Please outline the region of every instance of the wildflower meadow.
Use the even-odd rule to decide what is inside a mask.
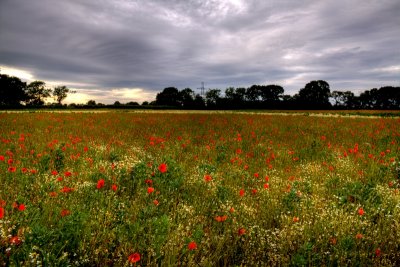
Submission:
[[[400,117],[328,115],[316,116],[295,113],[275,114],[232,112],[144,112],[140,111],[68,112],[0,112],[0,266],[400,266]]]

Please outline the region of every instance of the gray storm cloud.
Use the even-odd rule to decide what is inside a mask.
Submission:
[[[354,0],[303,1],[221,0],[162,1],[153,0],[139,1],[129,0],[107,1],[103,0],[67,1],[38,0],[34,1],[12,0],[1,0],[0,5],[0,65],[27,70],[37,79],[82,84],[83,89],[114,95],[117,89],[142,88],[136,91],[150,96],[168,86],[197,88],[203,80],[208,87],[224,89],[229,86],[245,86],[275,83],[282,85],[289,94],[295,93],[309,81],[322,78],[329,82],[332,90],[363,90],[381,86],[399,84],[400,44],[400,2],[396,0],[376,1]]]

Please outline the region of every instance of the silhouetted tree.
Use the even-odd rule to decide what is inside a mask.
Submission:
[[[262,94],[261,90],[261,86],[257,85],[252,85],[251,87],[247,88],[246,93],[246,98],[249,102],[256,103],[260,101],[261,101],[262,97],[261,94]]]
[[[180,94],[179,98],[181,102],[183,107],[186,108],[192,108],[194,105],[194,100],[195,94],[193,90],[189,88],[186,88],[182,90],[178,93]]]
[[[383,109],[400,109],[400,87],[387,86],[383,86],[385,87],[381,87],[378,91],[377,102],[376,108]]]
[[[204,99],[201,95],[197,94],[196,94],[194,99],[194,103],[193,108],[197,109],[201,109],[205,108],[205,103]]]
[[[312,81],[306,84],[304,88],[299,91],[297,100],[299,104],[302,108],[307,108],[316,109],[320,108],[323,109],[331,107],[329,100],[330,94],[330,87],[327,82],[322,80]]]
[[[244,107],[246,102],[246,88],[244,88],[240,87],[235,89],[234,87],[227,87],[225,91],[225,96],[227,99],[226,103],[232,107],[237,108],[239,108]]]
[[[230,87],[225,90],[225,97],[226,99],[225,103],[228,108],[242,108],[245,106],[246,100],[245,101],[246,93],[246,89],[244,88],[238,88]]]
[[[377,88],[373,88],[373,89],[362,92],[358,98],[359,106],[360,108],[365,109],[373,109],[377,106],[378,96],[378,90]]]
[[[384,86],[379,89],[375,88],[362,92],[358,98],[359,108],[368,109],[400,109],[400,87]]]
[[[269,85],[265,86],[260,86],[260,90],[261,96],[263,101],[269,103],[275,103],[280,101],[283,96],[284,90],[282,86],[276,85]]]
[[[129,106],[137,106],[140,104],[137,102],[129,101],[131,102],[127,102],[126,105]]]
[[[27,102],[28,105],[36,106],[40,106],[44,104],[44,99],[51,96],[52,89],[46,88],[46,85],[44,81],[35,81],[30,83],[27,87],[27,93],[28,97]]]
[[[177,88],[173,87],[167,87],[161,92],[156,95],[156,104],[159,105],[173,106],[177,107],[181,106],[181,100],[179,92]]]
[[[208,90],[206,94],[206,104],[208,108],[213,108],[217,107],[219,103],[221,98],[220,93],[221,95],[221,90],[219,89],[210,89],[212,90]]]
[[[19,78],[2,74],[0,76],[0,105],[15,106],[21,105],[21,102],[25,101],[27,99],[26,88],[26,83],[21,81]]]
[[[88,106],[96,106],[96,101],[92,100],[89,100],[87,103]]]
[[[58,104],[61,105],[61,103],[68,95],[68,93],[75,93],[65,86],[56,86],[53,91],[53,95],[55,98]]]

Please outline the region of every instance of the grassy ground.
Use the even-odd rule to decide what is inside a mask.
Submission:
[[[27,113],[0,113],[0,265],[23,266],[125,266],[168,265],[232,266],[236,265],[259,266],[343,266],[400,265],[400,162],[400,119],[396,117],[311,116],[306,112],[282,116],[278,114],[231,112],[79,112],[68,113],[31,112]]]

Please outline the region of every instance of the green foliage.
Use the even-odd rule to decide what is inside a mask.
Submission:
[[[360,182],[356,181],[357,182],[352,182],[346,183],[343,187],[336,190],[336,196],[338,196],[341,204],[357,203],[358,204],[364,205],[368,203],[372,204],[376,206],[382,203],[381,198],[375,189],[373,184],[364,184]]]
[[[138,189],[140,185],[144,184],[144,182],[148,177],[150,173],[146,163],[142,162],[141,162],[134,166],[129,176],[121,177],[123,178],[121,182],[126,189],[126,190],[132,194],[134,194]]]
[[[230,199],[232,199],[232,195],[228,188],[227,188],[223,186],[218,185],[217,188],[217,198],[218,198],[220,202],[224,203]]]
[[[49,170],[50,169],[51,161],[51,156],[48,154],[44,154],[46,155],[41,156],[39,165],[40,169],[40,170],[44,172]]]
[[[295,209],[298,205],[301,199],[300,198],[298,195],[296,190],[295,189],[291,189],[288,193],[286,193],[282,199],[282,203],[284,208],[290,211],[294,211]]]
[[[61,148],[58,148],[54,150],[53,155],[54,168],[59,172],[61,172],[63,170],[64,166],[64,159],[65,157],[63,152]]]

